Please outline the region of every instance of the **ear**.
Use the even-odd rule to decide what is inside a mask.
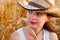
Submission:
[[[50,17],[47,16],[47,18],[46,22],[49,22]]]

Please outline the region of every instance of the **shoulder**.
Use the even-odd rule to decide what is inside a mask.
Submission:
[[[10,40],[19,40],[19,35],[16,31],[12,33],[9,39]]]
[[[58,37],[56,33],[54,32],[50,32],[50,39],[53,40],[58,40]]]
[[[11,34],[11,35],[9,39],[12,40],[20,40],[20,37],[17,31],[21,30],[19,29],[15,31]]]

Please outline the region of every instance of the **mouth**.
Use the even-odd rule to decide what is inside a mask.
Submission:
[[[30,22],[32,25],[37,24],[37,22],[30,21]]]

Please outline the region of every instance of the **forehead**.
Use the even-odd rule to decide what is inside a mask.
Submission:
[[[28,10],[28,12],[40,13],[47,14],[46,12],[42,11],[32,11]]]
[[[34,12],[44,12],[42,11],[31,11]],[[26,11],[30,11],[32,10],[28,10]]]

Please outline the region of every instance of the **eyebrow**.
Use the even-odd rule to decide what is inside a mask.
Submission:
[[[35,11],[27,10],[29,11],[37,13],[40,12],[38,13],[47,14],[45,12],[41,11]]]
[[[35,13],[40,13],[45,14],[45,12],[39,11],[35,11]]]

